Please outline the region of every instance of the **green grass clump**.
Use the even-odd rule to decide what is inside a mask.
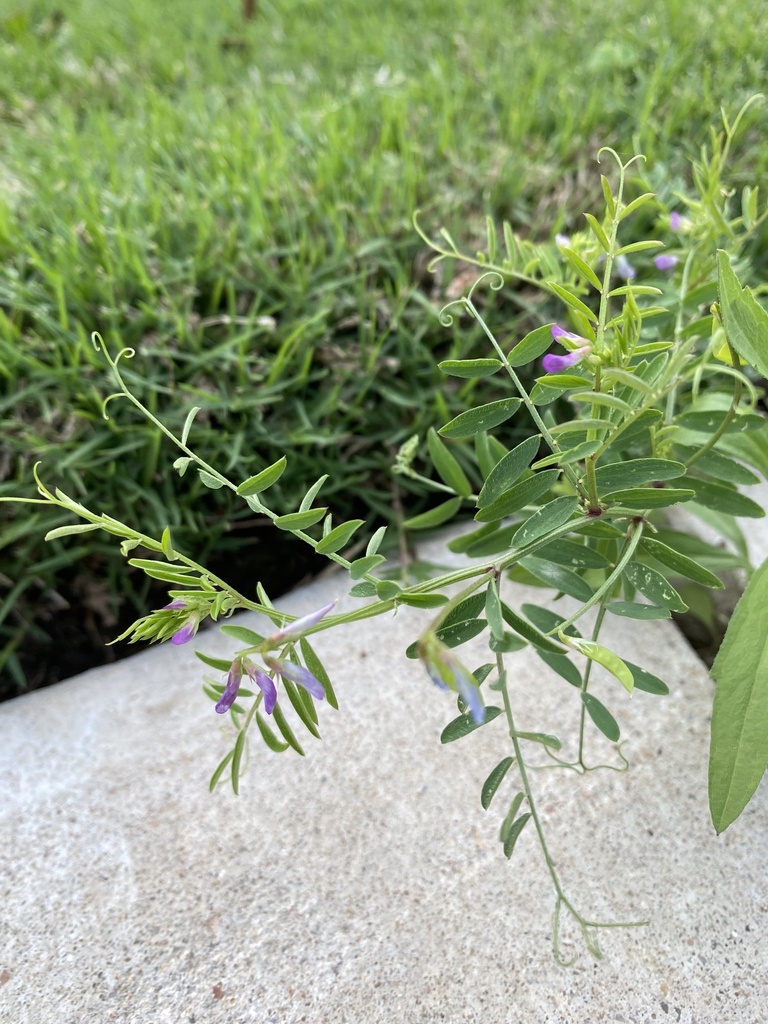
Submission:
[[[685,0],[646,3],[420,0],[380,3],[260,0],[253,21],[243,22],[238,0],[128,0],[117,6],[82,0],[9,0],[0,18],[0,494],[32,493],[31,465],[42,458],[44,478],[157,534],[170,520],[176,542],[203,557],[251,512],[170,470],[175,454],[121,402],[110,404],[111,421],[101,417],[101,402],[112,386],[88,336],[97,329],[114,350],[128,344],[137,350],[129,374],[140,395],[178,431],[192,405],[203,407],[192,436],[207,460],[245,478],[287,453],[290,466],[280,484],[286,512],[294,508],[306,484],[328,471],[324,497],[343,517],[366,510],[387,518],[392,504],[391,457],[400,442],[460,411],[465,392],[452,390],[435,368],[436,360],[481,354],[482,340],[470,324],[446,332],[433,314],[451,282],[428,276],[411,216],[418,207],[428,230],[444,223],[458,239],[479,239],[486,214],[538,239],[578,226],[575,218],[597,198],[594,155],[601,145],[647,153],[654,185],[665,196],[684,186],[688,160],[695,156],[722,102],[735,110],[762,85],[766,32],[753,24],[752,4]],[[42,532],[60,523],[2,505],[0,593],[0,673],[25,685],[17,650],[32,637],[46,639],[36,614],[57,577],[88,560],[90,573],[107,581],[104,601],[142,603],[144,594],[108,541],[41,543]],[[509,288],[488,316],[491,327],[511,337],[543,312],[540,298]],[[759,113],[752,118],[734,178],[757,181],[766,168]]]

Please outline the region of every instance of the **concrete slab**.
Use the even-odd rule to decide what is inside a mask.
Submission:
[[[254,741],[241,795],[206,789],[210,772],[228,747],[227,729],[200,691],[200,667],[190,650],[168,645],[0,707],[1,828],[0,1020],[5,1024],[260,1024],[412,1022],[476,1022],[762,1024],[768,1017],[768,791],[765,784],[741,820],[719,839],[711,830],[705,800],[711,683],[671,623],[611,622],[608,635],[626,656],[667,679],[670,696],[626,695],[615,682],[599,677],[595,690],[620,720],[631,772],[537,772],[535,783],[552,851],[568,893],[584,914],[606,920],[650,918],[648,928],[602,933],[603,961],[584,954],[568,971],[555,966],[549,951],[553,895],[533,829],[524,831],[511,862],[505,861],[496,838],[504,807],[480,808],[479,791],[487,772],[507,751],[502,720],[455,744],[442,747],[437,737],[456,709],[401,652],[429,619],[424,613],[403,609],[394,619],[364,622],[317,639],[341,700],[341,712],[322,709],[323,742],[307,742],[307,758],[272,754]],[[573,734],[560,723],[578,721],[578,693],[525,652],[513,660],[519,728]],[[346,590],[342,578],[329,578],[286,597],[283,607],[302,614]],[[199,648],[223,656],[233,643],[213,631],[200,637]],[[433,543],[424,555],[454,564],[458,560]],[[610,745],[595,738],[595,761],[612,755]],[[465,660],[473,666],[486,658],[475,641]]]

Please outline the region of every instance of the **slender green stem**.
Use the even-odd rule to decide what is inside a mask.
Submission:
[[[629,563],[642,536],[644,523],[641,521],[630,525],[629,534],[626,545],[613,571],[605,581],[581,607],[562,623],[550,630],[549,634],[562,631],[577,621],[583,614],[609,594],[614,584],[620,577],[625,567]]]
[[[586,766],[583,759],[586,705],[582,699],[580,713],[578,756],[578,763],[586,772]],[[601,627],[607,610],[604,602],[600,607],[598,611],[592,633],[591,639],[594,641],[598,640]],[[581,692],[583,694],[587,693],[593,663],[592,659],[587,659],[582,679]]]

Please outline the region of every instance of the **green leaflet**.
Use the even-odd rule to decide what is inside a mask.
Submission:
[[[488,358],[465,360],[445,360],[438,364],[439,369],[448,375],[464,378],[478,378],[492,375],[503,365],[498,359]]]
[[[273,521],[275,526],[279,529],[286,531],[300,531],[308,528],[320,521],[325,515],[327,511],[327,506],[322,508],[314,509],[292,513],[278,517]]]
[[[472,493],[471,485],[456,459],[440,439],[434,429],[430,427],[427,438],[430,454],[433,464],[440,478],[459,495],[466,497]]]
[[[439,429],[438,433],[443,437],[454,438],[466,438],[489,430],[505,421],[513,415],[521,405],[521,399],[509,398],[483,405],[463,412]]]
[[[730,264],[728,253],[719,249],[717,254],[718,276],[718,293],[721,316],[728,340],[739,355],[758,370],[764,376],[768,376],[768,315],[747,287],[742,288],[739,281]]]
[[[703,585],[715,589],[722,589],[723,585],[717,576],[695,561],[657,540],[649,537],[643,537],[640,548],[676,573]]]
[[[505,776],[516,760],[514,756],[508,756],[498,763],[491,772],[483,784],[481,795],[481,804],[484,810],[488,809],[494,796]]]
[[[519,367],[525,365],[544,353],[553,345],[551,330],[552,324],[546,324],[529,333],[516,345],[512,348],[507,357],[509,365],[513,367]]]
[[[242,496],[247,496],[259,493],[276,483],[286,468],[287,460],[285,456],[259,473],[249,478],[238,486],[237,493]]]
[[[544,505],[524,521],[515,535],[515,547],[520,549],[537,539],[565,524],[572,516],[576,509],[578,502],[576,496],[561,496]]]
[[[685,475],[685,467],[681,462],[651,458],[639,458],[610,464],[598,467],[595,474],[597,485],[601,493],[615,491],[620,489],[635,488],[645,484],[672,479]]]
[[[440,735],[440,743],[446,744],[464,737],[492,721],[504,712],[501,708],[490,706],[485,708],[485,716],[483,722],[476,723],[470,714],[462,714],[447,725]]]
[[[589,601],[593,595],[593,589],[578,574],[569,569],[534,556],[529,556],[520,560],[520,565],[538,579],[550,586],[580,601]]]
[[[320,554],[325,554],[334,553],[346,546],[354,533],[365,521],[357,519],[343,523],[331,530],[316,546],[316,551]]]
[[[712,719],[709,767],[709,801],[712,820],[717,834],[721,833],[740,815],[757,788],[768,765],[768,559],[752,576],[735,610],[711,672],[716,684]]]
[[[757,518],[765,517],[765,510],[753,500],[742,494],[736,490],[725,485],[688,476],[685,483],[694,490],[693,501],[705,507],[731,516]]]
[[[601,732],[610,740],[614,742],[618,741],[620,737],[620,728],[614,717],[598,699],[588,692],[581,692],[581,699],[590,717],[597,729]]]
[[[694,496],[693,489],[671,488],[638,487],[619,490],[601,496],[605,501],[619,505],[623,507],[640,511],[648,509],[665,507],[691,500]],[[687,477],[686,482],[691,479]]]
[[[525,479],[508,489],[498,498],[489,505],[480,509],[475,516],[475,520],[479,522],[491,522],[505,517],[533,502],[540,497],[553,486],[559,475],[559,470],[544,470]]]
[[[510,486],[516,482],[534,458],[539,449],[539,437],[535,436],[527,439],[501,458],[491,470],[484,483],[478,498],[478,507],[482,509],[490,505],[506,491]]]
[[[503,847],[505,857],[510,858],[513,852],[516,843],[523,829],[531,817],[531,812],[527,812],[517,818],[509,829],[505,838]]]
[[[683,612],[687,611],[687,606],[680,596],[663,575],[650,567],[640,563],[633,562],[625,567],[623,574],[633,587],[655,604],[668,608],[672,611]]]
[[[443,524],[452,518],[458,510],[462,501],[461,497],[451,498],[426,512],[411,517],[403,522],[404,528],[413,530],[433,528]]]

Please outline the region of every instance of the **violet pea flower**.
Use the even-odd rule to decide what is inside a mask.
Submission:
[[[685,219],[678,211],[671,211],[669,219],[669,228],[674,231],[679,231],[683,228]]]
[[[280,629],[269,638],[269,642],[277,642],[287,638],[298,636],[313,626],[318,622],[333,609],[336,603],[335,600],[317,610],[293,621]]]
[[[272,715],[277,699],[277,691],[273,680],[264,672],[260,670],[249,660],[245,659],[243,663],[245,669],[252,682],[262,691],[264,698],[264,710],[266,714]]]
[[[591,350],[591,345],[586,339],[574,333],[566,331],[556,324],[551,327],[552,338],[565,346],[567,342],[579,346],[574,350],[569,352],[565,355],[561,356],[550,354],[545,355],[541,362],[546,373],[555,373],[560,372],[574,365],[583,359]]]
[[[174,645],[181,645],[192,639],[195,635],[199,626],[200,619],[199,614],[193,612],[181,628],[172,636],[171,641]],[[176,600],[165,606],[163,610],[179,610],[187,607],[186,603],[181,600]]]
[[[627,281],[632,281],[636,275],[636,271],[635,269],[625,255],[621,254],[616,257],[615,266],[617,274],[623,279]]]
[[[673,271],[680,259],[677,256],[670,254],[660,254],[654,258],[654,264],[659,271],[668,272]]]
[[[215,706],[215,711],[221,715],[231,708],[236,699],[242,677],[242,664],[238,658],[231,665],[228,674],[225,688],[221,697]]]
[[[322,684],[306,667],[287,660],[265,657],[268,667],[283,677],[301,686],[315,698],[321,701],[325,696],[325,691]]]

